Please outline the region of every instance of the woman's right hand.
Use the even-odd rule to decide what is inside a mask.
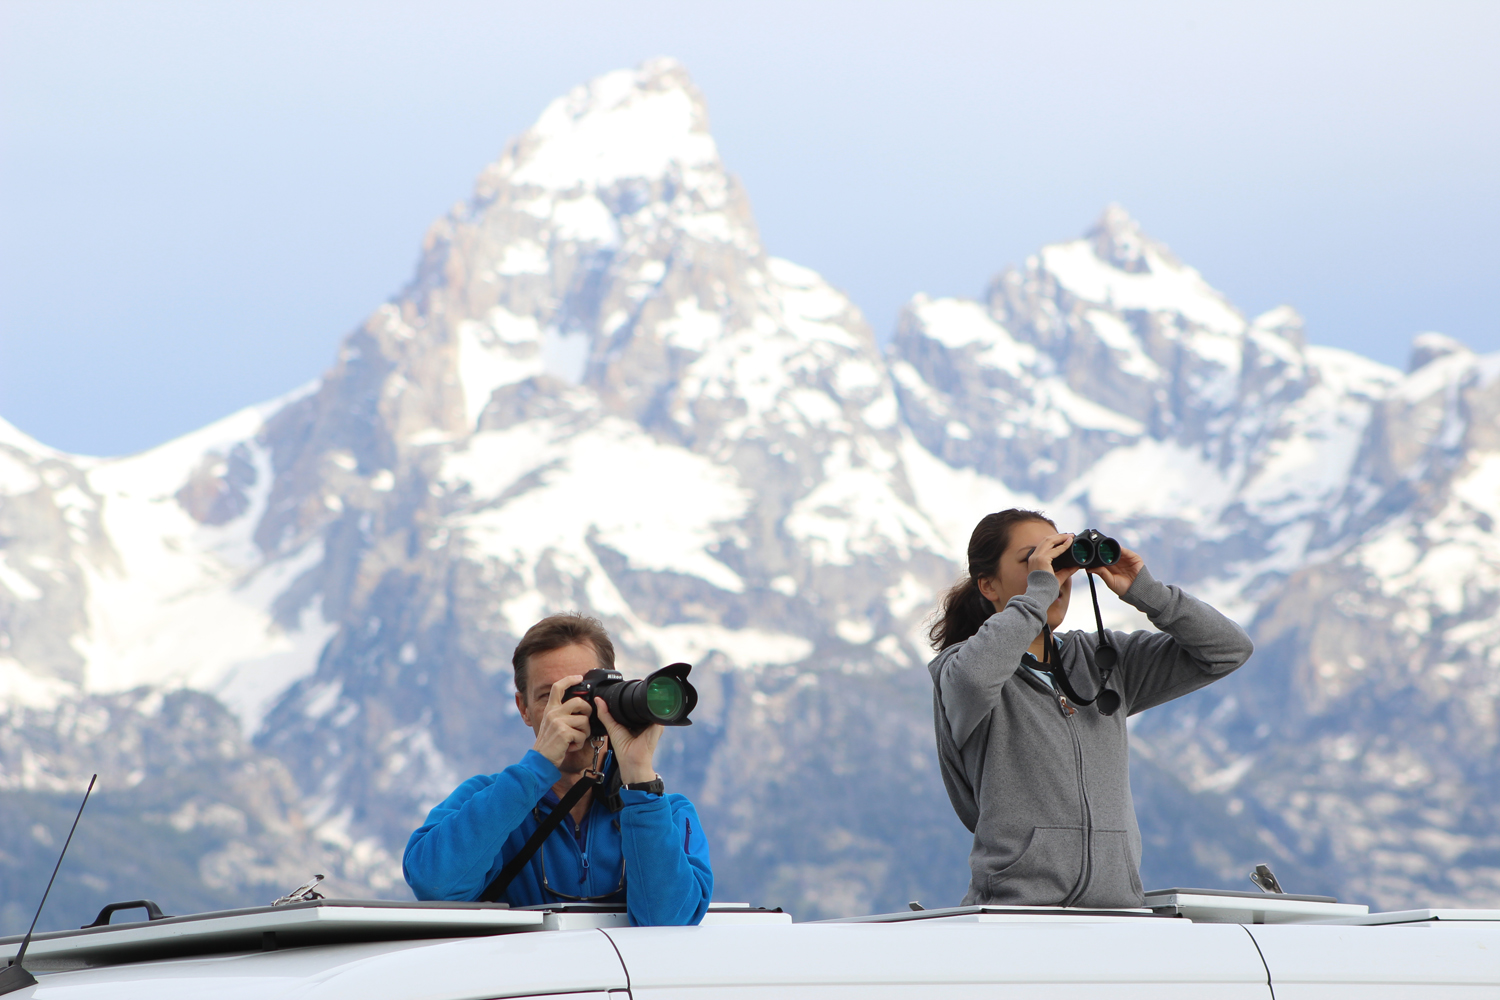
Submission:
[[[1071,546],[1075,536],[1071,533],[1062,533],[1049,536],[1043,539],[1032,552],[1028,560],[1028,572],[1039,571],[1057,574],[1059,581],[1066,579],[1077,571],[1077,567],[1054,571],[1053,560]]]

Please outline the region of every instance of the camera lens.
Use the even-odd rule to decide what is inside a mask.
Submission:
[[[681,684],[677,678],[669,676],[657,676],[648,683],[646,691],[646,705],[651,715],[658,721],[670,721],[676,718],[683,705],[683,694]]]

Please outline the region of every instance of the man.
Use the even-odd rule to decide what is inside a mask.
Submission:
[[[402,868],[407,881],[419,899],[476,900],[542,821],[597,760],[589,738],[591,716],[597,712],[609,735],[598,759],[606,777],[602,789],[589,789],[499,898],[515,906],[584,901],[625,904],[632,925],[694,925],[701,921],[713,893],[708,844],[693,805],[681,794],[666,794],[652,762],[663,727],[653,726],[636,735],[617,723],[599,697],[590,705],[581,697],[564,700],[564,692],[593,668],[614,668],[614,647],[600,621],[575,613],[545,617],[527,631],[513,654],[517,708],[537,740],[521,760],[498,774],[471,777],[435,808],[408,840]]]

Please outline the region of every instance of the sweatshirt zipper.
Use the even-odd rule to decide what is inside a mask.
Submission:
[[[580,852],[581,868],[580,885],[590,888],[587,884],[589,880],[589,849],[594,825],[591,821],[589,830],[585,832],[584,843]],[[586,891],[581,891],[579,895],[591,895]],[[577,843],[576,832],[573,840]],[[575,823],[575,832],[578,827]]]
[[[1070,906],[1085,892],[1091,879],[1091,808],[1087,797],[1085,763],[1074,720],[1078,710],[1069,704],[1065,695],[1057,693],[1059,707],[1066,721],[1075,753],[1075,772],[1080,800],[1082,827],[1082,843],[1079,881],[1060,905]]]

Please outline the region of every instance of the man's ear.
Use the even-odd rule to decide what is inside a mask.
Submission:
[[[525,724],[529,727],[531,726],[527,710],[527,706],[520,692],[516,692],[514,696],[517,708]]]

